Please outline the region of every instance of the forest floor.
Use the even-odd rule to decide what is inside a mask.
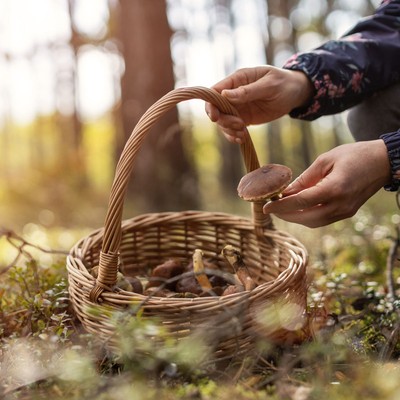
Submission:
[[[325,318],[311,339],[295,345],[274,344],[265,339],[258,341],[257,351],[222,367],[211,362],[199,363],[200,355],[195,343],[185,354],[159,333],[162,345],[153,346],[150,338],[158,328],[151,322],[128,321],[121,328],[126,340],[121,340],[118,357],[108,351],[95,335],[86,333],[72,311],[68,293],[67,273],[65,267],[65,251],[85,230],[49,229],[34,223],[26,224],[21,235],[12,230],[0,229],[0,251],[10,257],[1,259],[0,282],[0,397],[6,399],[231,399],[290,399],[295,400],[322,399],[373,399],[388,400],[400,398],[400,313],[398,249],[399,244],[397,211],[376,200],[350,220],[317,231],[277,223],[278,227],[289,230],[303,241],[310,253],[308,301],[309,313],[323,309]],[[43,222],[52,216],[45,213],[41,217]],[[56,243],[66,246],[49,246]],[[57,240],[48,240],[55,235]]]

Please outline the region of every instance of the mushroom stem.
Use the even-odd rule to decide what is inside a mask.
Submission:
[[[199,249],[195,249],[192,259],[193,259],[193,268],[195,276],[202,289],[206,291],[212,289],[212,286],[206,274],[205,273],[205,269],[203,259],[203,252]]]
[[[222,254],[232,267],[240,281],[243,285],[245,290],[252,290],[257,286],[251,277],[247,267],[244,262],[241,254],[240,250],[231,245],[227,245],[222,249]]]

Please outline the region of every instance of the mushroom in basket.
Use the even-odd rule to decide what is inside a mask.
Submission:
[[[115,285],[115,287],[126,291],[132,291],[141,294],[143,293],[143,288],[142,284],[138,278],[134,277],[126,276],[119,271],[118,270],[117,277],[117,281]],[[99,266],[95,266],[90,270],[90,274],[95,278],[99,277],[98,276]]]
[[[235,289],[231,287],[233,285],[228,286],[225,294],[229,294],[245,290],[247,291],[255,288],[256,284],[252,278],[247,267],[244,262],[241,254],[239,249],[231,245],[227,245],[222,249],[222,254],[232,267],[239,281],[237,285],[233,286]]]
[[[203,291],[208,291],[212,289],[212,286],[205,272],[205,268],[203,260],[203,252],[199,249],[195,249],[192,259],[193,259],[193,269],[195,276]]]
[[[216,296],[221,295],[223,291],[223,287],[216,285],[213,286],[209,278],[206,273],[207,271],[207,266],[209,272],[215,269],[216,267],[215,265],[203,259],[203,252],[199,249],[195,249],[193,255],[192,260],[194,276],[202,290],[199,297]],[[213,279],[213,283],[219,284],[226,281],[220,276],[216,275],[212,275],[211,278],[221,278],[219,279]]]
[[[292,173],[291,169],[283,165],[277,164],[267,164],[243,176],[238,185],[237,189],[239,197],[247,201],[256,202],[266,202],[271,200],[275,200],[281,197],[281,194],[288,185],[292,177]]]
[[[158,287],[160,286],[169,290],[174,291],[176,283],[176,278],[181,275],[184,271],[184,266],[180,260],[174,259],[169,259],[161,264],[156,266],[153,270],[149,280],[146,286],[146,290],[152,287]]]
[[[186,267],[185,271],[180,278],[176,283],[175,289],[178,294],[187,296],[191,294],[199,296],[206,292],[210,291],[212,288],[211,284],[205,272],[205,268],[203,260],[203,254],[200,249],[196,249],[193,254],[192,260]]]

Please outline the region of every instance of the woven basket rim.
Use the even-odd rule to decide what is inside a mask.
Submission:
[[[118,292],[105,290],[102,295],[105,301],[110,297],[114,299],[120,298],[125,299],[126,297],[135,298],[140,301],[146,301],[146,305],[150,305],[154,303],[162,303],[166,305],[170,305],[195,303],[195,305],[226,302],[239,299],[246,298],[250,293],[255,294],[275,285],[279,282],[283,284],[288,284],[290,280],[290,276],[293,271],[293,265],[289,265],[281,271],[277,277],[268,281],[261,283],[254,290],[241,292],[222,297],[220,296],[189,298],[167,298],[154,295],[150,296],[133,292],[128,292],[121,289]],[[166,220],[170,220],[172,224],[177,216],[186,216],[188,222],[195,222],[198,220],[207,221],[207,217],[212,217],[215,223],[217,219],[219,223],[225,221],[227,225],[231,225],[235,222],[240,222],[246,224],[249,229],[242,227],[242,230],[247,230],[250,232],[254,230],[254,223],[250,218],[224,212],[215,212],[196,210],[188,210],[184,211],[167,211],[141,214],[131,218],[122,220],[122,232],[128,224],[137,223],[135,230],[140,230],[144,225],[148,228],[158,225]],[[295,265],[298,269],[302,269],[306,267],[308,260],[308,254],[304,245],[296,238],[287,232],[273,228],[271,229],[264,229],[264,233],[267,237],[272,235],[277,238],[282,242],[290,243],[296,251],[289,248],[286,250],[291,254],[293,259],[296,258],[301,262]],[[81,253],[81,247],[90,237],[90,245],[92,246],[96,244],[100,247],[104,227],[96,229],[78,241],[71,249],[67,258],[81,261],[87,272],[87,278],[93,286],[95,279],[89,273],[87,266],[83,263],[82,259],[77,253]]]

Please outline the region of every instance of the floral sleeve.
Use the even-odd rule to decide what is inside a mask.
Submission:
[[[334,114],[351,107],[362,101],[365,97],[400,80],[400,0],[387,0],[382,2],[374,15],[362,19],[357,25],[338,40],[332,40],[309,52],[296,54],[285,63],[284,68],[303,71],[313,83],[315,88],[315,95],[310,104],[304,107],[293,110],[290,114],[293,117],[308,120],[313,120],[323,115]]]

